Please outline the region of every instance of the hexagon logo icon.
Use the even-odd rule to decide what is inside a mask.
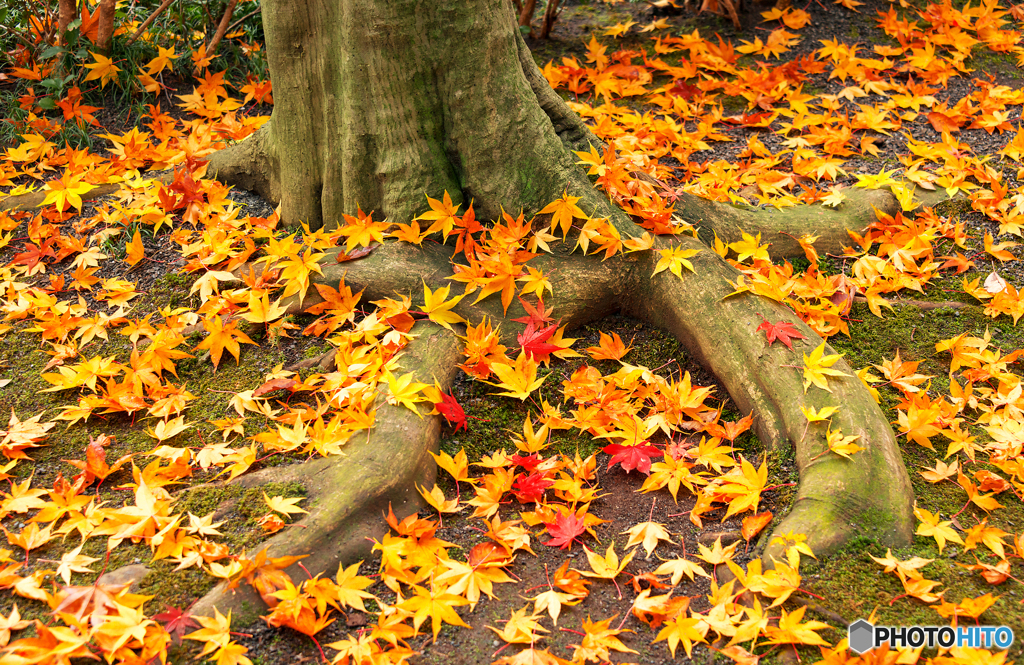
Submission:
[[[848,641],[849,649],[855,653],[860,655],[872,649],[874,645],[874,626],[868,620],[860,619],[849,625],[848,630]]]

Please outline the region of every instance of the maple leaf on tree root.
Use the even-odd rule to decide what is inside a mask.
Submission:
[[[271,121],[246,140],[210,155],[209,173],[280,204],[283,224],[334,225],[360,206],[394,222],[408,223],[423,209],[423,194],[450,193],[450,207],[473,203],[477,219],[499,219],[502,210],[536,212],[568,191],[587,216],[607,218],[622,238],[639,238],[644,232],[592,185],[570,151],[603,145],[544,81],[521,37],[507,1],[474,0],[426,5],[409,0],[312,3],[297,12],[294,0],[264,0],[267,57],[278,96]],[[761,232],[776,258],[803,255],[795,237],[814,232],[818,251],[839,253],[850,229],[860,232],[875,219],[872,207],[895,213],[897,204],[890,192],[853,190],[838,211],[815,206],[769,211],[728,206],[681,193],[674,214],[699,227],[699,237],[657,237],[652,250],[598,257],[572,252],[574,238],[528,264],[549,276],[554,290],[544,300],[567,330],[617,310],[668,330],[716,376],[739,410],[754,413],[753,429],[767,448],[794,455],[801,479],[793,507],[775,531],[804,533],[816,554],[831,552],[856,537],[869,537],[894,546],[910,543],[913,522],[911,486],[889,422],[842,359],[833,368],[848,375],[830,379],[831,401],[842,405],[831,426],[859,439],[865,450],[847,459],[825,454],[825,437],[806,430],[802,409],[823,407],[826,394],[816,387],[805,394],[798,359],[823,341],[788,308],[746,292],[727,298],[739,273],[704,244],[716,234],[728,243]],[[273,555],[313,553],[304,563],[313,574],[330,569],[338,557],[349,557],[351,540],[368,549],[362,535],[381,510],[353,513],[337,496],[361,468],[348,449],[348,456],[261,473],[261,479],[286,474],[311,488],[310,515],[269,541]],[[336,286],[342,279],[367,302],[401,293],[412,297],[450,285],[452,246],[387,242],[361,260],[339,264],[335,255],[324,256],[316,282]],[[432,486],[433,461],[423,457],[436,446],[441,416],[416,417],[410,410],[381,403],[368,443],[377,455],[407,457],[414,468],[423,459],[419,485]],[[449,333],[431,329],[432,342],[416,339],[401,369],[425,384],[436,378],[444,390],[459,356]],[[450,311],[474,323],[487,317],[501,328],[503,345],[515,349],[523,308],[514,301],[506,312],[497,294],[474,304],[464,298]],[[792,350],[780,344],[769,346],[756,328],[761,315],[799,331]],[[693,272],[680,277],[666,269],[654,275],[659,251],[692,249]],[[408,511],[419,501],[411,480],[399,481],[397,470],[360,481],[368,493],[373,483],[395,488],[407,481]],[[196,614],[217,604],[222,611],[242,606],[220,591],[197,604]],[[302,307],[314,306],[317,294],[309,292]]]

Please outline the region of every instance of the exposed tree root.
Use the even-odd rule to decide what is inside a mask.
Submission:
[[[754,411],[754,429],[765,446],[784,455],[793,449],[801,479],[793,508],[774,532],[806,534],[815,552],[829,553],[858,535],[886,542],[909,542],[912,536],[912,488],[890,425],[851,368],[842,360],[833,367],[850,375],[830,382],[831,394],[816,387],[804,391],[800,372],[786,365],[801,364],[800,356],[779,344],[768,346],[764,336],[755,332],[761,314],[772,320],[789,321],[807,337],[802,350],[807,354],[822,341],[789,307],[747,294],[728,297],[738,272],[694,239],[681,238],[679,245],[704,250],[691,259],[697,274],[678,279],[666,271],[648,279],[656,261],[651,257],[623,308],[632,315],[671,331],[717,378],[741,412]],[[800,406],[820,408],[829,404],[842,407],[832,420],[832,428],[861,438],[857,441],[867,449],[847,459],[826,452],[824,424],[808,426]],[[778,546],[767,548],[768,556],[780,553]]]
[[[693,237],[674,238],[675,244],[701,251],[691,259],[697,272],[678,278],[667,272],[652,276],[657,255],[652,252],[619,255],[607,260],[577,254],[539,256],[530,264],[552,276],[555,291],[545,301],[570,328],[618,310],[668,330],[715,375],[741,411],[754,411],[754,430],[767,448],[783,456],[794,455],[800,478],[797,496],[789,513],[775,528],[775,534],[803,533],[816,554],[829,554],[856,537],[868,537],[895,546],[911,540],[913,492],[890,426],[864,387],[842,360],[833,367],[851,375],[830,380],[831,394],[815,387],[804,393],[800,372],[791,367],[822,340],[787,307],[747,293],[726,298],[740,273]],[[421,248],[402,243],[387,243],[361,260],[339,264],[329,255],[321,263],[324,274],[315,280],[333,285],[342,280],[368,301],[399,293],[417,293],[425,281],[432,289],[445,285],[454,257],[451,247],[426,244]],[[303,522],[324,524],[312,530],[293,527],[270,541],[274,554],[345,548],[349,560],[359,559],[368,547],[364,542],[352,544],[348,526],[325,526],[329,521],[358,518],[320,511]],[[847,459],[826,452],[825,427],[819,424],[809,427],[799,407],[821,408],[829,404],[842,406],[831,423],[846,436],[857,435],[865,450]],[[288,478],[313,481],[329,495],[336,483],[348,483],[345,467],[353,463],[350,457],[291,466]],[[485,316],[501,323],[506,343],[513,344],[518,326],[509,320],[523,313],[517,302],[505,315],[496,296],[477,304],[461,303],[454,310],[472,322]],[[790,351],[780,344],[768,346],[763,334],[755,332],[761,315],[791,323],[808,338]],[[423,371],[452,372],[456,345],[445,352],[448,364],[415,365],[419,380],[430,381]],[[390,419],[416,419],[407,410],[385,406],[378,414],[379,428],[389,428]],[[281,477],[278,469],[270,469],[246,484]],[[767,564],[783,550],[781,545],[770,545],[763,556]],[[372,439],[386,445],[395,438],[374,428]],[[228,601],[223,594],[204,601],[203,608]],[[305,564],[314,573],[328,569],[315,559]],[[310,307],[320,299],[312,291],[301,306]],[[434,430],[439,427],[437,416],[425,419]],[[404,448],[409,438],[404,436],[397,445]],[[667,246],[670,240],[660,237],[658,243]],[[380,524],[378,511],[370,520]]]
[[[805,607],[812,612],[833,623],[845,627],[847,627],[851,622],[839,614],[825,608],[809,599],[796,597],[792,597],[788,600],[799,606]]]
[[[306,555],[302,562],[309,571],[334,573],[339,565],[364,558],[370,549],[372,538],[380,538],[386,530],[383,519],[390,505],[399,516],[406,516],[424,505],[414,486],[433,487],[437,467],[428,453],[436,452],[441,425],[439,417],[420,417],[405,407],[388,404],[381,397],[377,403],[376,426],[364,434],[358,434],[343,447],[343,455],[316,459],[283,467],[273,467],[239,477],[232,483],[245,487],[254,487],[270,482],[301,482],[309,496],[304,505],[310,513],[262,545],[271,557],[290,555]],[[454,375],[459,349],[458,341],[450,332],[430,322],[419,322],[411,332],[418,337],[406,347],[400,362],[403,371],[413,372],[417,380],[447,387]],[[211,614],[214,606],[226,613],[229,608],[245,623],[252,621],[265,605],[247,584],[231,591],[223,583],[201,599],[192,612]],[[286,571],[295,579],[302,579],[306,574],[297,564]]]
[[[24,194],[0,198],[0,211],[8,211],[29,210],[41,206],[48,192],[40,190]],[[112,183],[97,186],[81,197],[83,201],[94,200],[102,196],[115,193],[119,188],[120,184]]]
[[[286,371],[297,371],[313,367],[317,367],[322,371],[329,371],[333,366],[334,360],[336,356],[336,349],[327,352],[314,357],[308,358],[286,367]]]

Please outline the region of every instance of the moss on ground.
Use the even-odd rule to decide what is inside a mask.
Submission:
[[[829,342],[855,369],[892,359],[898,351],[904,361],[920,361],[918,372],[934,377],[925,387],[932,395],[948,393],[949,354],[936,353],[935,343],[965,333],[982,338],[988,329],[992,337],[992,344],[1006,351],[1024,347],[1024,328],[1014,326],[1009,317],[988,318],[980,307],[923,309],[909,305],[897,305],[880,318],[873,316],[865,305],[856,304],[851,312],[851,337],[835,336]],[[895,574],[886,574],[869,556],[885,556],[885,549],[867,539],[852,541],[843,552],[804,568],[804,588],[822,597],[818,604],[850,621],[876,613],[876,623],[898,625],[939,625],[946,622],[933,607],[913,598],[900,598],[904,589]],[[1019,612],[1022,591],[1014,580],[994,588],[979,575],[956,564],[971,565],[978,559],[991,564],[997,560],[984,547],[965,552],[962,546],[951,543],[940,553],[934,539],[917,536],[911,546],[892,553],[903,560],[916,556],[935,560],[920,571],[928,579],[940,581],[945,600],[953,603],[991,593],[1000,599],[981,616],[982,623],[1011,626],[1019,635],[1024,628],[1024,616]],[[965,530],[984,520],[1012,534],[1024,521],[1024,503],[1008,493],[996,498],[1005,506],[989,515],[967,503],[967,493],[951,479],[934,485],[920,476],[920,469],[934,466],[937,453],[901,438],[901,450],[913,484],[917,505],[941,516],[944,521],[954,516]],[[896,422],[895,405],[903,398],[895,388],[880,386],[882,406],[891,421]],[[946,440],[936,436],[933,442],[941,459],[945,454]],[[1017,643],[1011,649],[1010,658],[1018,657],[1023,649]],[[929,293],[939,292],[939,299],[954,299],[933,286]],[[819,657],[815,650],[805,650],[809,657]],[[971,468],[988,468],[983,463]]]

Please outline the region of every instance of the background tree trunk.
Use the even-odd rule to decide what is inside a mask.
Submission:
[[[97,10],[98,14],[96,47],[100,52],[109,53],[111,49],[114,27],[116,8],[116,0],[100,0]]]
[[[58,21],[58,33],[57,35],[58,43],[64,43],[64,35],[67,30],[69,25],[76,19],[78,14],[77,5],[77,0],[59,0]]]

